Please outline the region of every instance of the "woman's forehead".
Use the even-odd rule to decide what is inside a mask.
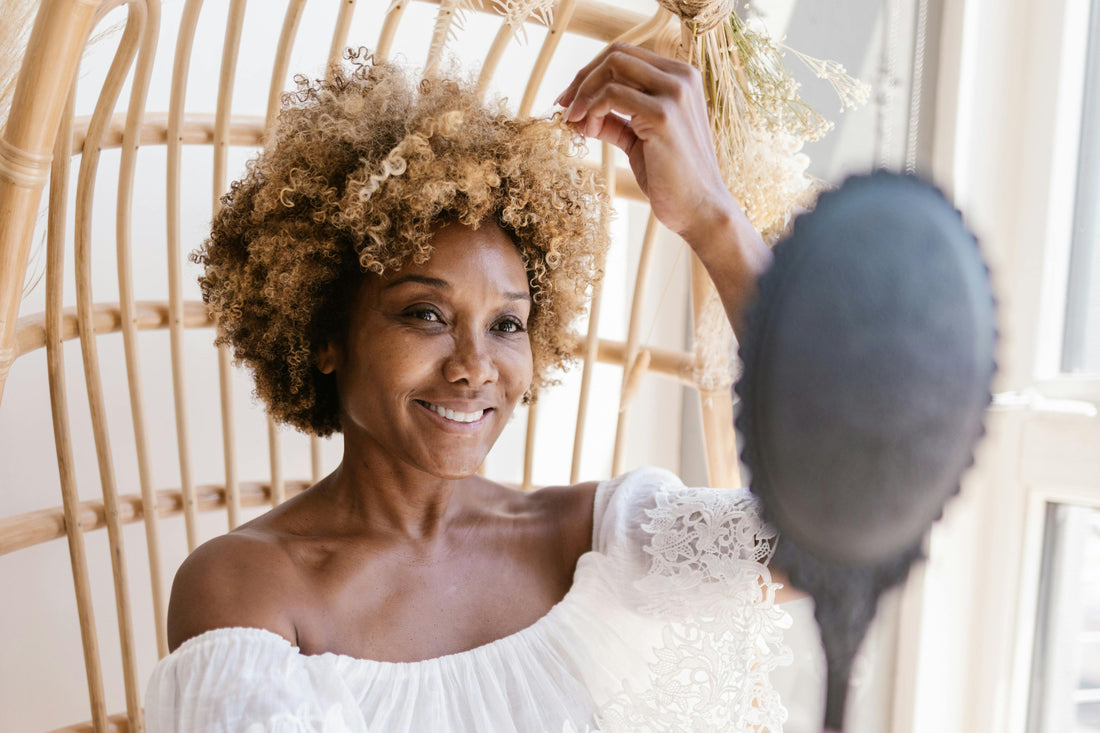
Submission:
[[[499,276],[510,276],[526,283],[527,275],[522,256],[510,235],[491,219],[474,228],[459,222],[446,222],[434,230],[431,241],[431,251],[427,260],[421,263],[411,262],[393,273],[394,278],[411,272],[420,274],[433,271],[445,271],[466,272],[472,276],[484,271]]]
[[[429,257],[422,262],[409,261],[399,269],[388,271],[383,276],[368,276],[384,290],[395,289],[407,284],[417,284],[442,290],[473,288],[492,290],[529,297],[530,285],[528,273],[519,250],[508,233],[491,219],[474,228],[457,221],[442,222],[433,232]]]

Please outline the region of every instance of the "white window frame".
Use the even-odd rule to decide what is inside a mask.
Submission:
[[[1019,396],[1014,407],[989,413],[989,434],[978,452],[977,463],[929,539],[929,561],[915,572],[904,593],[893,733],[1024,732],[1026,723],[1045,512],[1048,502],[1068,502],[1100,507],[1100,376],[1060,375],[1064,319],[1090,0],[948,0],[943,7],[932,172],[936,181],[950,193],[980,238],[998,293],[1001,333],[996,391]]]

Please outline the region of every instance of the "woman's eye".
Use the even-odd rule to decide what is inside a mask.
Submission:
[[[412,318],[428,322],[441,322],[442,318],[438,312],[432,309],[422,308],[418,308],[406,312],[406,315]]]
[[[524,324],[517,319],[511,318],[500,321],[496,326],[496,330],[506,333],[519,333],[525,330]]]

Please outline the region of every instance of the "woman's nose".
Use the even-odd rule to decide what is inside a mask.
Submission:
[[[495,381],[498,375],[496,364],[490,351],[487,339],[483,334],[471,333],[455,334],[453,350],[444,363],[444,377],[452,383],[465,382],[471,386],[478,386]]]

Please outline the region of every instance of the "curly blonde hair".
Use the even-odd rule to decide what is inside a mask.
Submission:
[[[586,306],[589,286],[598,278],[608,241],[605,224],[610,205],[602,183],[576,160],[581,142],[559,119],[516,119],[501,101],[483,103],[471,81],[454,75],[435,75],[415,81],[397,65],[374,61],[363,49],[348,52],[348,64],[333,68],[323,81],[296,77],[297,90],[284,96],[283,109],[262,153],[248,163],[244,177],[232,184],[206,242],[191,258],[206,268],[200,280],[203,297],[217,325],[217,342],[231,345],[236,359],[252,370],[257,394],[275,418],[317,436],[339,431],[339,400],[333,375],[322,374],[313,364],[316,347],[344,337],[349,300],[366,272],[380,274],[431,258],[433,229],[443,220],[456,220],[472,227],[493,219],[511,236],[526,268],[534,307],[528,326],[535,370],[531,393],[550,382],[549,373],[570,361],[575,340],[570,327]]]

